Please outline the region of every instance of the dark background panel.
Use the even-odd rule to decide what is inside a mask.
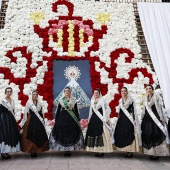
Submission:
[[[69,66],[77,66],[81,73],[80,77],[77,81],[77,82],[89,98],[90,100],[91,98],[92,92],[91,88],[90,77],[90,67],[89,62],[88,60],[70,61],[55,60],[53,64],[53,74],[54,82],[53,89],[54,99],[57,97],[67,84],[69,81],[69,80],[65,78],[64,74],[64,70]],[[80,109],[80,117],[81,119],[86,118],[88,117],[89,111],[89,107],[85,108]],[[54,111],[56,108],[57,107],[54,107]]]

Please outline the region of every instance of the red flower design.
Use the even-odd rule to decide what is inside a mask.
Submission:
[[[94,29],[92,20],[87,20],[83,21],[82,17],[78,16],[72,16],[73,14],[74,7],[72,3],[65,0],[59,0],[52,5],[52,11],[57,12],[58,5],[65,5],[68,9],[68,16],[59,16],[58,20],[49,20],[49,26],[45,28],[40,28],[39,25],[34,25],[34,32],[38,34],[43,40],[42,44],[43,46],[42,50],[46,52],[52,52],[51,57],[43,57],[43,60],[47,62],[48,71],[44,74],[44,84],[38,84],[37,89],[40,95],[43,96],[43,100],[48,101],[48,112],[44,114],[46,118],[51,119],[53,118],[53,102],[54,98],[53,93],[53,61],[56,60],[70,61],[73,60],[89,60],[90,66],[90,72],[92,91],[96,88],[101,89],[103,95],[108,94],[108,84],[101,84],[100,73],[95,70],[95,63],[96,61],[100,63],[100,69],[104,68],[109,74],[108,77],[112,79],[114,84],[118,84],[118,90],[119,92],[124,83],[133,84],[134,78],[138,76],[138,72],[141,72],[144,76],[149,78],[151,84],[155,83],[153,82],[152,74],[148,73],[147,68],[135,68],[129,71],[129,77],[128,79],[116,77],[117,73],[116,69],[117,65],[116,61],[120,55],[120,54],[125,53],[128,55],[125,60],[127,63],[131,63],[131,62],[134,57],[134,53],[129,49],[121,48],[117,49],[110,54],[111,64],[108,68],[105,63],[102,62],[98,56],[93,57],[89,56],[92,51],[99,51],[99,39],[102,39],[104,34],[107,34],[107,26],[103,25],[100,30]],[[64,22],[62,30],[63,30],[63,39],[62,44],[64,52],[68,52],[68,39],[69,35],[68,30],[68,20],[79,22],[82,22],[84,26],[87,26],[92,32],[93,36],[93,40],[92,44],[85,53],[85,57],[72,56],[74,57],[64,56],[60,57],[55,50],[51,47],[49,47],[49,31],[51,36],[51,29],[52,29],[58,25],[60,21]],[[16,78],[11,72],[10,68],[0,67],[0,73],[4,73],[4,79],[9,79],[11,84],[12,82],[19,86],[20,90],[18,95],[22,105],[24,106],[28,98],[23,92],[24,88],[24,85],[30,83],[32,78],[36,76],[37,70],[38,67],[42,66],[43,62],[37,62],[38,66],[33,69],[30,67],[32,63],[32,53],[27,53],[27,46],[13,48],[6,53],[6,57],[10,58],[12,62],[16,63],[16,57],[12,56],[14,52],[20,51],[23,57],[27,59],[27,65],[26,76],[23,78]],[[80,46],[80,41],[79,34],[80,26],[75,24],[74,29],[74,51],[79,52],[81,47]],[[115,108],[118,104],[120,98],[120,94],[115,94],[112,101],[109,104],[112,111],[110,117],[118,116]],[[56,44],[58,42],[58,38],[56,32],[53,32],[53,40]],[[89,35],[84,32],[84,43],[88,42]]]

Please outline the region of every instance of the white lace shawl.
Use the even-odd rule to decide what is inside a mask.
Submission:
[[[129,106],[130,105],[133,103],[134,111],[135,123],[136,121],[137,126],[140,126],[140,122],[138,116],[135,103],[131,96],[129,95],[128,94],[127,99],[123,104],[123,100],[122,97],[119,101],[118,112],[119,115],[120,109],[120,105],[122,104],[123,105],[126,110]]]
[[[67,100],[67,104],[70,110],[74,108],[74,107],[77,102],[76,97],[75,99],[70,91],[70,97],[68,102]],[[62,96],[59,100],[59,102],[64,109],[65,107],[65,106],[63,102],[63,99],[65,96],[64,90]],[[57,108],[56,111],[57,113]]]
[[[0,103],[1,104],[6,108],[9,110],[7,111],[10,111],[14,116],[15,114],[15,104],[13,99],[11,99],[11,103],[10,103],[4,98],[3,98]]]
[[[149,107],[151,108],[155,103],[155,105],[156,109],[160,117],[160,120],[163,121],[168,122],[168,120],[165,109],[163,105],[163,101],[160,95],[159,95],[155,93],[154,93],[152,97],[149,102],[147,101],[148,95],[145,96],[144,101],[144,106],[142,114],[142,120],[145,114],[145,103],[147,102]]]
[[[93,114],[92,109],[93,108],[95,107],[96,109],[97,110],[101,108],[102,108],[103,112],[103,122],[107,122],[110,121],[110,117],[111,109],[110,108],[104,99],[100,93],[100,96],[97,104],[95,106],[94,102],[95,102],[94,94],[91,100],[91,102],[89,114],[88,120],[89,122],[92,115]]]
[[[134,102],[131,96],[129,95],[128,95],[126,100],[123,104],[123,99],[122,98],[119,100],[118,113],[120,112],[120,104],[122,104],[126,110],[129,106],[130,105],[133,103],[134,105]]]
[[[77,102],[76,100],[72,95],[69,100],[68,102],[67,100],[67,104],[70,110],[74,108],[74,107]],[[63,100],[64,97],[61,97],[59,100],[59,104],[60,102],[61,106],[65,108],[65,106]]]
[[[20,124],[19,124],[21,128],[22,128],[27,120],[27,115],[29,114],[29,110],[30,108],[33,112],[33,110],[31,106],[33,102],[31,99],[29,99],[26,104],[24,112],[24,115],[22,120]],[[36,106],[38,113],[41,109],[42,108],[42,113],[44,117],[44,112],[42,107],[40,102],[39,101],[38,99],[37,102],[37,106]]]

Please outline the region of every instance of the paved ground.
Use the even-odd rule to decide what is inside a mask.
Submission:
[[[135,154],[133,158],[129,159],[130,158],[124,158],[123,155],[125,154],[118,152],[109,154],[105,154],[105,156],[101,158],[99,158],[95,157],[93,153],[78,152],[74,152],[71,157],[65,157],[64,158],[63,153],[48,151],[50,152],[42,153],[44,154],[39,154],[37,158],[31,158],[29,154],[22,153],[12,154],[12,159],[10,160],[6,160],[0,159],[0,170],[170,170],[170,157],[161,157],[159,161],[153,161],[149,160],[149,156],[140,154]]]

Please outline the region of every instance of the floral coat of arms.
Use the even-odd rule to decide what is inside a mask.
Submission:
[[[116,111],[120,97],[120,90],[122,86],[126,86],[136,102],[138,113],[140,115],[142,111],[141,104],[143,95],[145,94],[144,88],[147,83],[151,83],[156,87],[157,79],[155,74],[148,65],[141,60],[140,47],[137,41],[137,31],[135,23],[134,9],[132,3],[111,3],[79,0],[42,0],[38,1],[30,0],[25,0],[21,2],[20,0],[10,0],[6,15],[5,28],[0,30],[0,96],[3,96],[5,87],[10,86],[15,90],[13,96],[16,106],[16,118],[18,122],[21,119],[24,107],[31,91],[37,89],[41,98],[45,113],[46,119],[53,119],[53,102],[54,98],[53,93],[53,60],[88,60],[90,64],[90,73],[92,89],[98,88],[102,90],[102,94],[108,103],[111,109],[111,118],[117,116]]]

